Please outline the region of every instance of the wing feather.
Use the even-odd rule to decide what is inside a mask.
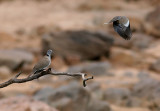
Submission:
[[[122,37],[126,40],[130,40],[131,39],[131,35],[133,34],[131,34],[130,25],[127,27],[123,26],[119,24],[120,25],[116,25],[112,24],[114,25],[114,30]]]
[[[46,57],[44,57],[39,61],[37,63],[34,67],[32,72],[35,73],[35,72],[43,69],[49,66],[50,64],[50,59],[49,58],[45,56]]]

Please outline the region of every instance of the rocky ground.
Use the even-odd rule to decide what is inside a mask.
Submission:
[[[81,79],[63,76],[46,76],[30,82],[19,84],[14,84],[0,90],[0,103],[1,111],[56,111],[160,111],[160,43],[160,0],[104,0],[58,0],[0,0],[0,22],[1,26],[0,33],[0,84],[13,76],[21,70],[23,73],[20,78],[26,77],[31,71],[35,63],[45,54],[48,49],[53,49],[54,51],[51,67],[58,71],[75,72],[83,72],[94,75],[94,79],[86,83],[88,83],[87,87],[83,88]],[[130,41],[126,41],[114,32],[112,25],[103,25],[103,23],[108,21],[113,17],[119,15],[126,15],[130,20],[133,36]]]

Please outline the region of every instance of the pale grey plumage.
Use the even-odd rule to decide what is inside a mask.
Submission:
[[[45,56],[39,61],[38,62],[34,67],[32,71],[32,73],[36,73],[36,72],[44,69],[49,66],[51,62],[50,57],[46,56]]]
[[[32,71],[31,75],[36,74],[36,73],[45,69],[51,64],[51,58],[52,50],[48,50],[46,55],[39,61],[38,60],[37,65],[36,63]]]

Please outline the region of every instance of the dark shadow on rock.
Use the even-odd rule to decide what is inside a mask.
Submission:
[[[60,55],[67,63],[71,64],[75,62],[75,61],[88,60],[98,59],[102,56],[109,56],[110,54],[110,49],[113,44],[113,37],[102,31],[94,32],[83,30],[79,30],[81,31],[70,31],[52,32],[44,34],[42,38],[43,50],[44,54],[48,49],[52,49],[54,50],[56,55]]]

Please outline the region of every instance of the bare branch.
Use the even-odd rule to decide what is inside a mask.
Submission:
[[[83,86],[85,87],[86,85],[86,81],[94,78],[92,77],[94,76],[87,78],[84,77],[88,74],[82,73],[73,73],[61,72],[57,72],[51,71],[51,68],[46,69],[48,70],[43,71],[29,77],[24,78],[22,79],[18,79],[18,77],[23,73],[21,72],[16,75],[16,76],[5,82],[0,84],[0,88],[3,88],[8,86],[14,83],[22,83],[34,80],[35,79],[37,79],[45,75],[50,75],[61,76],[59,75],[73,76],[73,77],[78,76],[82,78],[83,82]]]
[[[86,87],[86,81],[94,78],[92,77],[94,76],[87,78],[83,79],[83,86]]]
[[[17,79],[19,77],[22,72],[20,72],[12,79]]]

